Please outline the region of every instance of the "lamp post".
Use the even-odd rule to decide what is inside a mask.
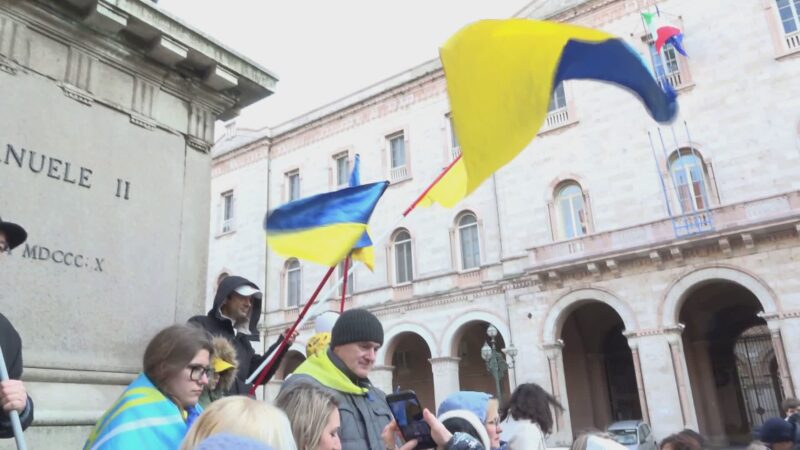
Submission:
[[[490,340],[481,347],[481,355],[487,366],[487,370],[494,379],[498,401],[502,404],[502,393],[500,383],[502,376],[508,373],[509,369],[514,367],[515,359],[518,353],[517,349],[512,344],[504,350],[498,350],[496,347],[496,338],[498,331],[496,327],[490,325],[486,333]],[[510,364],[507,360],[506,357],[510,357]]]

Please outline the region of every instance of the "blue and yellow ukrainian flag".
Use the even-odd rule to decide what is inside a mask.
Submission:
[[[275,252],[286,257],[294,257],[311,261],[330,267],[334,266],[346,257],[363,236],[374,208],[388,186],[385,181],[341,189],[337,191],[317,195],[288,203],[272,211],[265,220],[265,226],[268,246]]]
[[[182,410],[155,387],[148,377],[142,373],[130,384],[112,407],[101,417],[85,443],[84,450],[128,450],[151,449],[178,449],[188,429],[187,414],[194,420],[203,410],[198,404],[188,413]]]
[[[450,38],[440,50],[451,108],[451,116],[463,156],[429,193],[426,198],[428,205],[432,200],[450,208],[473,191],[494,172],[509,162],[533,140],[545,119],[554,90],[561,81],[572,79],[589,79],[613,83],[627,89],[638,96],[652,117],[659,122],[671,122],[677,113],[676,95],[668,85],[663,91],[639,55],[621,39],[602,31],[571,25],[525,19],[479,21],[467,26]]]

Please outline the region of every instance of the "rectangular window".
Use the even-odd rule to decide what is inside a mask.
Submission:
[[[296,200],[300,198],[300,182],[299,169],[291,172],[286,173],[287,197],[288,201],[292,201]]]
[[[233,231],[234,209],[234,203],[233,190],[221,194],[221,225],[220,229],[222,233]]]
[[[465,270],[480,267],[480,254],[477,224],[473,224],[466,227],[462,227],[460,230],[462,258],[462,268]]]
[[[301,288],[301,271],[298,263],[297,265],[289,268],[287,272],[287,302],[288,306],[300,306]]]
[[[396,279],[396,283],[399,284],[411,282],[413,278],[412,270],[411,240],[405,240],[407,241],[395,243],[395,247]]]
[[[347,186],[349,182],[350,172],[350,167],[349,160],[347,151],[334,156],[335,165],[336,177],[335,176],[336,187],[342,187]]]
[[[800,28],[800,0],[777,0],[778,11],[783,28],[785,34],[790,35],[788,34],[796,33]]]
[[[401,181],[409,178],[409,171],[408,167],[404,133],[401,132],[387,137],[390,165],[390,181]]]
[[[680,87],[683,82],[677,56],[677,52],[671,44],[666,44],[662,49],[662,56],[657,53],[654,41],[648,41],[648,46],[656,77],[659,81],[668,83],[674,88]]]
[[[566,101],[564,87],[562,82],[557,85],[553,92],[553,96],[552,97],[548,108],[548,112],[552,112],[560,110],[566,108]]]
[[[395,169],[406,166],[406,159],[404,135],[402,132],[388,138],[389,142],[391,163],[391,168]]]
[[[449,141],[449,151],[451,161],[458,157],[461,153],[459,144],[457,136],[455,132],[454,125],[451,115],[448,113],[446,116],[447,122]]]
[[[347,288],[346,295],[351,296],[354,291],[354,279],[353,264],[352,259],[348,265],[347,283],[346,290]],[[340,262],[338,266],[337,274],[340,279],[344,276],[344,262]],[[343,285],[340,285],[338,291],[338,295],[341,296],[342,292]]]

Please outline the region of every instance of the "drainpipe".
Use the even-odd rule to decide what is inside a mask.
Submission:
[[[503,245],[501,221],[497,183],[497,178],[495,172],[492,175],[492,182],[496,217],[498,232],[499,260],[502,270],[502,263],[504,251]],[[504,288],[504,297],[505,309],[507,314],[506,318],[509,332],[509,341],[508,346],[512,346],[514,343],[513,333],[510,316],[509,297],[508,293]],[[517,362],[513,360],[513,365],[512,369],[513,373],[513,384],[509,378],[509,386],[512,393],[517,386]]]
[[[268,346],[268,333],[267,328],[268,320],[268,307],[269,265],[269,251],[268,246],[264,245],[265,267],[264,289],[262,317],[261,321],[262,321],[264,331],[264,335],[262,345],[262,354],[267,352]],[[265,215],[270,209],[270,198],[271,190],[270,186],[271,176],[271,140],[267,140],[267,149],[266,200],[266,208]],[[266,400],[266,389],[264,387],[262,400]]]

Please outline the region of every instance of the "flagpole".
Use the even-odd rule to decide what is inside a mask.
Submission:
[[[431,190],[455,165],[461,158],[461,154],[442,170],[442,171],[396,220],[394,225],[386,230],[377,240],[373,241],[373,247],[376,243],[380,243],[388,238],[394,228],[418,206]],[[268,371],[274,364],[280,354],[287,346],[287,339],[284,339],[278,349],[272,356],[265,359],[257,369],[250,375],[246,381],[248,384],[258,377],[257,381],[250,390],[250,394],[253,395]],[[300,314],[295,321],[289,332],[289,337],[298,328],[302,326],[308,318],[316,315],[317,308],[313,309],[311,314],[307,314],[324,284],[330,277],[336,266],[330,268],[324,277]],[[342,283],[345,278],[339,278],[332,288],[331,287],[324,297],[329,297]],[[355,270],[356,266],[354,262],[352,270]],[[322,302],[315,305],[324,305]]]
[[[18,450],[25,450],[27,449],[21,424],[18,411],[12,409],[7,416],[9,416],[16,444]],[[0,381],[5,381],[9,380],[9,377],[2,350],[0,347]]]
[[[349,255],[345,258],[343,266],[343,280],[341,298],[340,309],[340,313],[344,312],[345,301],[347,292],[348,271],[349,267],[350,257]]]
[[[460,154],[446,167],[420,195],[403,213],[403,217],[407,217],[410,212],[414,210],[433,188],[450,170],[461,158],[463,156]]]
[[[261,383],[266,375],[277,360],[277,356],[281,354],[288,346],[288,342],[293,334],[308,311],[313,304],[319,293],[334,271],[335,267],[330,267],[318,285],[316,289],[300,313],[297,319],[285,335],[278,348],[271,356],[264,360],[261,365],[246,381],[248,384],[252,382],[256,375],[260,374],[256,382],[250,390],[250,395],[254,395],[257,388]],[[264,364],[268,361],[270,362],[264,368]]]

